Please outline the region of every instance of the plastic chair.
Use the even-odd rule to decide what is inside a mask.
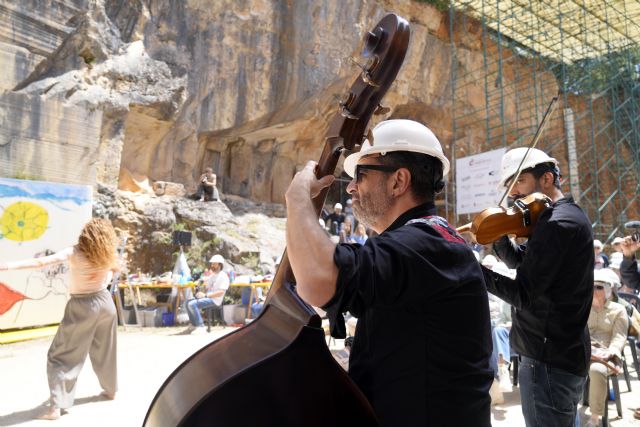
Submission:
[[[619,384],[617,375],[608,375],[607,380],[607,389],[610,390],[610,387],[613,386],[614,396],[618,417],[622,419],[622,409],[620,395]],[[607,427],[609,425],[608,420],[608,407],[609,393],[607,393],[604,409],[604,414],[602,419],[602,423],[603,427]]]
[[[607,376],[607,390],[613,389],[614,395],[614,399],[616,406],[617,413],[619,418],[622,418],[622,409],[619,386],[618,377],[611,374]],[[604,412],[602,419],[602,427],[609,427],[608,418],[608,414],[609,392],[607,392],[605,397]],[[590,380],[588,376],[583,391],[583,397],[582,402],[584,406],[589,406],[589,390]]]
[[[226,323],[223,317],[223,310],[222,305],[218,306],[213,306],[205,308],[205,312],[207,325],[207,332],[210,332],[212,323],[215,324],[221,325],[226,328]]]
[[[628,336],[628,342],[632,357],[633,361],[633,365],[635,369],[637,378],[640,380],[640,363],[638,359],[637,350],[637,342],[636,338],[632,336]],[[618,292],[618,297],[623,299],[633,305],[636,309],[640,311],[640,297],[637,295],[626,293]]]
[[[511,365],[510,367],[512,371],[512,383],[514,387],[517,387],[518,383],[518,372],[519,356],[517,355],[512,355],[510,359]]]

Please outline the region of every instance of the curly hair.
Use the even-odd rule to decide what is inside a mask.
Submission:
[[[117,241],[117,237],[114,228],[108,220],[98,218],[94,218],[87,223],[82,230],[78,240],[77,248],[82,252],[92,266],[99,268],[109,268],[114,267],[117,263],[116,249]]]

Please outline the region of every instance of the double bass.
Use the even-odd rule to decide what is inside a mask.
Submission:
[[[249,324],[207,345],[183,362],[166,380],[152,401],[144,421],[146,427],[169,426],[280,426],[294,425],[319,426],[374,426],[378,424],[372,408],[362,393],[333,358],[327,346],[320,318],[313,308],[300,299],[295,290],[296,282],[285,251],[260,316]],[[357,150],[362,142],[371,116],[380,108],[380,101],[396,77],[407,51],[410,33],[408,21],[389,13],[366,35],[362,54],[367,60],[358,76],[342,99],[325,136],[325,144],[315,172],[318,178],[334,173],[340,156]],[[328,189],[324,189],[312,202],[318,215],[324,203]]]

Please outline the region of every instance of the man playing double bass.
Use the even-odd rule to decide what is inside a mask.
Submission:
[[[443,177],[449,171],[449,164],[435,135],[423,125],[409,120],[388,120],[373,128],[371,140],[366,140],[360,152],[351,155],[345,160],[344,169],[353,178],[347,189],[353,200],[353,208],[356,218],[380,234],[363,244],[334,244],[318,225],[311,199],[334,181],[332,176],[317,179],[314,173],[315,162],[310,162],[294,178],[286,194],[288,220],[286,233],[289,260],[297,281],[297,291],[306,302],[326,309],[335,336],[345,337],[343,312],[349,311],[359,319],[350,356],[349,374],[369,400],[381,424],[385,426],[490,426],[490,399],[488,393],[493,377],[489,364],[491,341],[487,294],[480,267],[465,242],[443,218],[435,216],[434,196],[444,187]]]
[[[517,268],[517,277],[513,280],[482,267],[488,290],[515,307],[510,336],[511,346],[520,357],[520,390],[523,413],[527,427],[574,426],[577,406],[588,373],[590,356],[590,341],[587,326],[593,291],[593,271],[594,265],[592,229],[588,218],[571,197],[565,197],[560,189],[560,176],[557,160],[538,149],[531,149],[508,196],[513,201],[537,192],[543,193],[551,199],[551,205],[541,213],[533,231],[526,244],[517,246],[506,236],[494,243],[495,252],[511,268]],[[528,148],[517,148],[506,152],[503,158],[500,186],[508,189]]]

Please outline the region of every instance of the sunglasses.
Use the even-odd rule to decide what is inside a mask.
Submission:
[[[369,164],[357,164],[355,170],[355,177],[356,183],[360,183],[363,176],[365,175],[364,170],[371,170],[387,172],[394,172],[399,168],[392,166],[385,165]]]

